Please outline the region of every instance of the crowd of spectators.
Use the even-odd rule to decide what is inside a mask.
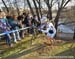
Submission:
[[[18,16],[16,15],[12,15],[12,16],[5,13],[6,12],[0,11],[0,33],[8,32],[9,31],[16,30],[27,27],[34,26],[38,27],[41,25],[38,25],[42,23],[38,20],[38,19],[36,15],[32,16],[30,14],[26,13],[24,13]],[[17,41],[20,41],[23,37],[24,39],[25,35],[30,33],[31,34],[35,33],[34,32],[32,27],[31,29],[23,30],[14,32],[14,33],[4,35],[4,39],[6,40],[6,44],[10,47],[12,47],[12,42],[11,41],[15,42],[13,43],[17,43]]]
[[[34,34],[34,28],[33,27],[36,27],[36,31],[38,29],[38,32],[42,31],[42,32],[46,32],[48,37],[52,37],[53,38],[56,32],[56,31],[52,23],[49,23],[49,21],[48,18],[46,16],[42,16],[40,19],[40,20],[38,19],[37,15],[34,15],[33,16],[28,13],[23,13],[21,15],[18,15],[18,16],[17,15],[9,15],[9,14],[7,14],[4,12],[3,11],[0,11],[0,33],[5,33],[10,31],[18,30],[23,28],[26,28],[26,27],[31,27],[31,28],[29,28],[27,30],[16,31],[16,32],[9,33],[3,36],[3,39],[5,39],[6,40],[6,43],[9,47],[12,47],[14,45],[12,44],[12,40],[14,43],[16,43],[25,37],[25,35],[28,35],[28,34]],[[44,29],[45,26],[47,27]],[[52,28],[52,30],[50,30]],[[53,32],[53,30],[55,31]],[[52,33],[54,33],[53,35]],[[49,28],[47,29],[47,28]],[[46,30],[44,31],[44,30]],[[40,30],[39,29],[40,29]]]

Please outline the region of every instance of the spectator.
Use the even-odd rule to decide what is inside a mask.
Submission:
[[[30,25],[30,23],[29,14],[25,14],[27,15],[24,15],[24,19],[23,23],[25,27],[29,27]],[[25,31],[27,35],[29,33],[29,29],[28,29]]]
[[[0,29],[2,30],[2,34],[3,32],[6,33],[9,31],[10,31],[10,29],[7,24],[7,20],[5,19],[5,15],[6,16],[4,12],[0,12]],[[11,40],[11,38],[10,34],[6,34],[5,36],[6,42],[8,46],[12,47]]]
[[[32,22],[36,27],[40,26],[40,22],[37,17],[38,16],[34,15],[32,21]]]
[[[18,21],[19,28],[24,28],[24,24],[22,23],[23,21],[23,16],[21,15],[17,17],[17,18],[19,22]],[[20,33],[20,37],[23,38],[24,38],[25,31],[23,30],[21,30]]]
[[[12,24],[13,30],[18,30],[19,29],[18,20],[16,15],[13,16],[13,20]],[[19,31],[18,31],[14,33],[13,32],[14,38],[14,42],[17,43],[17,40],[21,40],[19,33]]]
[[[13,20],[11,16],[6,16],[6,18],[10,26],[11,31],[13,28]]]

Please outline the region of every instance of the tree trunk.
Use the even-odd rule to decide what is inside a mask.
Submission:
[[[51,11],[52,7],[49,5],[49,1],[47,2],[45,2],[48,8],[48,12],[47,17],[50,19],[48,20],[52,20],[52,9]]]
[[[39,22],[40,20],[40,18],[38,8],[36,3],[35,0],[33,0],[34,5],[36,10],[36,13],[38,17]]]
[[[61,10],[62,9],[59,9],[56,16],[54,21],[56,30],[57,31],[58,23]],[[56,39],[57,32],[56,33],[55,37]]]
[[[36,0],[39,6],[39,11],[41,18],[42,16],[41,5],[41,0]]]
[[[2,0],[2,2],[4,5],[8,13],[9,13],[9,10],[5,2],[3,1],[5,0]]]
[[[40,16],[42,17],[41,5],[41,3],[39,3],[39,8]]]
[[[61,10],[62,9],[59,9],[55,18],[54,23],[55,21],[55,26],[56,30],[57,30],[59,18]]]
[[[52,14],[51,7],[48,7],[48,14],[49,20],[52,20]]]
[[[32,15],[34,15],[34,12],[32,8],[29,0],[27,0],[27,2],[31,11]]]
[[[74,30],[74,34],[73,38],[75,41],[75,28]]]

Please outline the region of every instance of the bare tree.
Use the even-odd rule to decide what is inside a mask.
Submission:
[[[33,8],[32,8],[29,0],[27,0],[28,5],[31,11],[32,15],[34,15],[34,13]]]
[[[52,8],[54,4],[54,0],[44,0],[44,1],[46,4],[48,8],[48,14],[47,14],[49,18],[49,20],[52,20]]]
[[[35,0],[32,0],[34,4],[36,11],[37,17],[38,15],[38,19],[40,22],[40,18],[38,8]]]
[[[48,8],[48,13],[50,21],[52,18],[52,13],[53,15],[52,11],[52,7],[56,5],[57,5],[57,11],[56,16],[54,20],[54,22],[56,30],[57,30],[59,18],[61,12],[64,8],[71,0],[44,0],[44,1],[46,4]]]
[[[42,8],[41,4],[41,0],[36,0],[39,6],[39,12],[41,17],[42,17],[42,13],[41,8]]]
[[[11,1],[9,0],[6,1],[9,3],[9,7],[12,7]]]
[[[44,0],[44,1],[46,4],[48,8],[48,13],[50,21],[52,18],[52,8],[55,4],[58,5],[57,15],[56,16],[54,21],[55,23],[55,28],[57,29],[58,20],[61,12],[64,8],[71,0]]]
[[[9,14],[8,15],[10,15],[10,14],[13,15],[14,13],[13,14],[14,9],[11,8],[13,8],[12,4],[10,0],[7,0],[9,7]]]
[[[74,34],[73,39],[75,39],[75,28],[74,30]]]
[[[4,5],[8,13],[9,13],[9,10],[4,0],[2,0],[2,2]]]
[[[55,23],[55,27],[57,30],[57,27],[59,19],[60,14],[63,9],[71,0],[56,0],[58,5],[58,9],[57,14],[54,21]]]

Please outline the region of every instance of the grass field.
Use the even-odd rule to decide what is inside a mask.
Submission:
[[[42,38],[41,35],[40,35],[34,38],[32,37],[34,36],[26,36],[25,39],[23,39],[19,42],[16,44],[15,43],[13,48],[10,48],[8,47],[3,43],[5,42],[2,43],[1,41],[0,45],[0,49],[1,51],[2,49],[2,53],[0,53],[0,59],[52,59],[48,57],[51,56],[71,56],[75,57],[75,41],[71,41],[70,39],[70,41],[56,40],[56,43],[51,46],[46,46],[48,45],[43,44],[43,40],[44,36]],[[60,58],[54,58],[57,59],[62,59]],[[36,40],[31,40],[34,39]],[[2,44],[3,44],[5,45],[1,45]],[[66,59],[68,59],[67,57]]]

